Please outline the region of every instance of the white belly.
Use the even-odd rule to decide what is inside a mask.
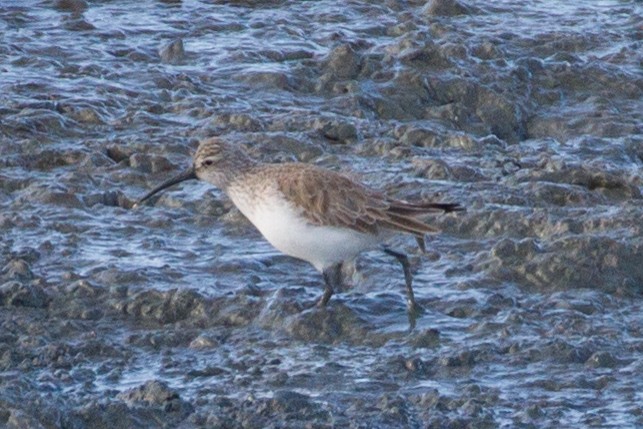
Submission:
[[[273,198],[250,202],[242,198],[235,198],[231,195],[233,202],[275,248],[287,255],[307,261],[320,271],[339,262],[352,259],[362,251],[376,247],[383,240],[377,236],[362,233],[346,228],[319,226],[308,223],[291,205],[281,198]]]

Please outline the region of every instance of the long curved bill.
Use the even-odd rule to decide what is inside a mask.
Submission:
[[[194,167],[191,168],[176,176],[164,182],[149,192],[135,203],[133,207],[135,208],[151,197],[163,190],[174,185],[184,181],[190,180],[197,179]]]

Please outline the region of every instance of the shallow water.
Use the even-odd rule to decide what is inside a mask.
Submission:
[[[634,427],[642,425],[641,337],[643,140],[642,7],[636,2],[428,2],[292,2],[110,1],[59,0],[0,4],[0,305],[0,426],[17,427],[187,427]],[[426,310],[409,333],[399,264],[382,253],[368,252],[346,273],[349,285],[324,312],[307,309],[322,293],[321,276],[305,263],[285,257],[271,248],[220,192],[202,183],[188,183],[168,190],[150,204],[132,210],[133,202],[154,186],[187,166],[199,139],[220,133],[268,163],[298,160],[340,170],[400,197],[462,202],[468,212],[430,220],[444,232],[428,240],[428,255],[419,254],[412,239],[398,237],[392,244],[411,255],[417,300]]]

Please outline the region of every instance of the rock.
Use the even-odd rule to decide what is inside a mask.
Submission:
[[[3,305],[22,307],[43,308],[47,307],[48,302],[48,298],[45,292],[40,286],[24,284],[16,281],[11,281],[0,285],[0,302]]]
[[[415,173],[419,176],[427,178],[431,180],[444,180],[451,177],[451,173],[449,165],[445,161],[438,159],[426,159],[417,157],[412,159],[412,163]]]
[[[303,409],[308,408],[312,406],[311,400],[309,396],[292,391],[286,391],[277,391],[274,395],[270,405],[273,411],[278,411],[284,413],[289,413],[298,412]]]
[[[64,19],[64,28],[70,31],[76,31],[83,32],[92,31],[96,29],[96,27],[80,15],[73,14],[69,19]]]
[[[34,417],[30,415],[19,409],[9,409],[9,416],[4,427],[8,429],[45,429],[45,427]]]
[[[30,280],[34,278],[34,274],[32,272],[28,263],[23,259],[12,259],[3,267],[0,273],[3,279],[12,280]]]
[[[423,14],[433,16],[454,16],[472,13],[471,7],[456,0],[432,0],[423,8]]]
[[[422,45],[409,47],[400,51],[398,57],[401,62],[408,65],[419,68],[423,70],[431,69],[435,70],[448,68],[452,63],[448,56],[444,55],[442,49],[432,42],[426,42]]]
[[[487,89],[483,89],[478,92],[478,97],[476,109],[476,114],[489,128],[489,132],[502,139],[514,143],[524,139],[526,136],[526,126],[521,117],[520,110],[514,102],[507,98]]]
[[[399,140],[401,144],[414,146],[431,147],[439,146],[442,140],[439,131],[432,129],[422,128],[411,126],[407,126],[404,130]],[[400,130],[396,130],[396,134],[400,132]]]
[[[453,355],[442,356],[438,361],[442,366],[449,367],[469,367],[474,366],[476,359],[477,352],[471,350],[465,350]]]
[[[592,354],[589,358],[585,363],[588,366],[596,368],[613,368],[618,364],[618,360],[608,351],[600,351]]]
[[[161,156],[157,156],[140,153],[134,153],[129,158],[130,167],[145,173],[155,173],[172,171],[177,169],[166,158]]]
[[[134,295],[127,303],[123,303],[123,311],[133,316],[156,321],[162,324],[172,323],[201,315],[204,309],[204,297],[194,290],[176,289],[168,291],[147,290]]]
[[[93,107],[86,106],[84,107],[79,107],[72,110],[71,117],[80,123],[95,125],[105,124],[105,121],[99,112]]]
[[[333,420],[329,411],[324,409],[307,395],[288,390],[277,390],[271,399],[261,399],[249,398],[242,404],[242,408],[237,415],[241,427],[307,427],[316,428],[329,427],[329,423]]]
[[[245,72],[239,75],[238,79],[252,87],[256,88],[260,86],[264,86],[268,89],[272,89],[289,90],[293,86],[288,74],[283,72],[272,70],[264,70],[260,71],[252,70],[254,71]]]
[[[528,238],[518,241],[508,238],[500,240],[492,249],[492,255],[498,258],[504,259],[515,258],[518,260],[522,261],[531,259],[536,252],[540,251],[534,239]]]
[[[86,0],[57,0],[55,3],[55,7],[58,9],[79,14],[85,11],[89,6]]]
[[[353,124],[335,120],[325,121],[327,120],[317,119],[313,125],[313,127],[323,134],[325,137],[333,142],[344,144],[355,141],[357,138],[357,129]]]
[[[386,394],[381,396],[375,405],[381,412],[389,422],[393,423],[398,427],[411,427],[411,412],[409,409],[409,402],[398,395]]]
[[[345,341],[351,339],[360,341],[364,341],[367,337],[365,328],[363,322],[359,320],[355,313],[345,306],[336,304],[335,306],[322,310],[316,310],[304,311],[296,314],[288,324],[286,328],[293,336],[303,341],[320,342],[324,342],[331,343],[339,341]]]
[[[264,128],[264,124],[258,119],[247,113],[222,113],[214,116],[210,121],[213,126],[218,127],[223,127],[239,131],[251,131],[253,132],[262,130]]]
[[[175,64],[184,61],[185,57],[184,45],[182,39],[177,39],[161,47],[158,52],[162,62],[171,64]]]
[[[415,348],[435,348],[440,345],[440,332],[436,329],[425,329],[418,332],[413,335],[409,342]]]
[[[199,349],[211,349],[215,348],[220,345],[220,340],[210,335],[202,334],[197,337],[190,342],[189,348],[201,350]]]
[[[164,401],[162,393],[159,398],[162,403],[149,403],[145,401],[124,402],[111,400],[91,401],[76,409],[70,417],[74,418],[76,424],[70,427],[100,429],[123,428],[134,427],[144,429],[149,429],[161,427],[182,427],[181,424],[194,410],[191,405],[177,397]],[[136,389],[132,389],[116,396],[121,397],[136,397]],[[155,390],[154,386],[148,387]]]
[[[489,41],[482,42],[484,43],[477,44],[472,47],[472,54],[477,57],[483,59],[488,60],[496,58],[500,58],[503,56],[501,52],[497,45]]]
[[[107,157],[114,161],[114,162],[119,163],[123,161],[127,161],[135,152],[133,148],[127,146],[122,144],[114,144],[116,145],[111,145],[106,148],[106,152]]]
[[[334,48],[328,55],[326,68],[336,79],[345,80],[354,78],[359,73],[360,65],[360,57],[349,44],[343,44]]]
[[[69,192],[43,192],[41,195],[40,202],[47,204],[57,205],[60,206],[79,209],[83,207],[83,204],[78,197],[78,196],[73,193]]]
[[[151,380],[138,387],[120,393],[117,398],[122,400],[131,405],[134,405],[138,402],[145,402],[150,405],[163,405],[168,402],[179,398],[179,394],[170,389],[166,383],[158,380]]]
[[[415,377],[427,377],[430,372],[429,364],[425,361],[418,357],[404,359],[404,367],[407,372]]]
[[[580,288],[590,288],[614,293],[639,294],[643,289],[643,266],[640,262],[640,256],[643,252],[643,243],[638,242],[614,240],[606,236],[578,235],[567,235],[550,242],[545,246],[537,244],[533,239],[524,239],[518,242],[511,239],[504,239],[498,242],[492,250],[492,255],[497,258],[492,271],[501,278],[520,283],[524,287],[553,291]]]
[[[120,191],[108,190],[108,191],[96,194],[90,194],[83,198],[83,203],[88,207],[92,207],[97,204],[101,204],[106,206],[130,208],[134,205],[135,201],[129,200],[131,199]]]
[[[105,289],[97,286],[90,282],[84,279],[80,279],[73,282],[65,287],[65,292],[71,296],[81,298],[95,298],[105,293]]]

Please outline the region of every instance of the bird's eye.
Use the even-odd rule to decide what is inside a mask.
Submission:
[[[203,165],[208,166],[214,165],[213,164],[213,160],[209,159],[208,159],[203,162]]]

